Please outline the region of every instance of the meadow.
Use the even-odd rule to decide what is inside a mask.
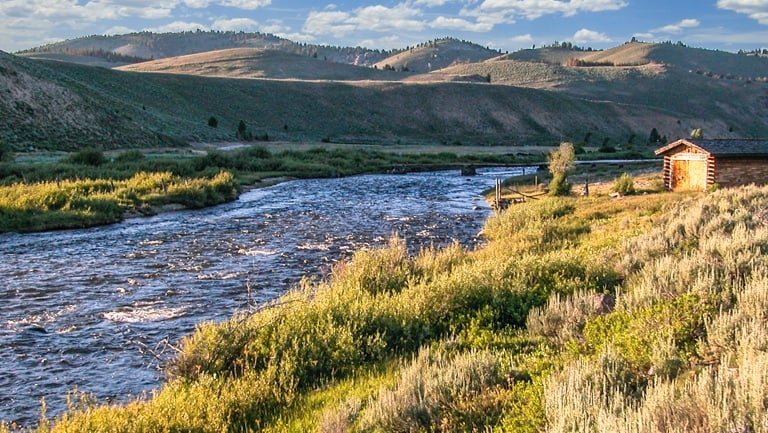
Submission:
[[[309,280],[259,310],[244,312],[223,323],[203,323],[180,343],[180,354],[167,366],[168,380],[163,387],[126,405],[104,405],[75,390],[69,397],[70,411],[57,419],[42,417],[37,432],[247,432],[251,431],[390,432],[462,432],[466,431],[553,432],[763,432],[768,430],[768,354],[766,253],[768,246],[768,188],[748,187],[703,193],[675,194],[655,189],[659,174],[635,177],[639,193],[610,199],[606,183],[588,197],[544,197],[514,206],[489,218],[483,230],[488,244],[473,251],[457,245],[408,255],[404,240],[394,237],[378,249],[358,251],[351,260],[336,265],[325,280]]]

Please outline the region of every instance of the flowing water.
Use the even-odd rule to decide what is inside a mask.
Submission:
[[[490,211],[479,192],[494,185],[495,178],[524,173],[522,168],[479,170],[478,176],[462,177],[456,171],[399,175],[370,175],[328,180],[298,180],[244,193],[237,201],[205,210],[172,212],[98,228],[31,234],[0,234],[0,419],[32,427],[40,416],[40,399],[45,397],[50,418],[65,410],[65,395],[74,389],[93,395],[99,403],[124,402],[156,387],[162,382],[162,362],[172,355],[170,347],[202,321],[220,321],[245,308],[273,298],[297,283],[303,276],[324,275],[335,262],[350,257],[356,249],[382,246],[394,232],[405,239],[412,252],[429,245],[442,246],[458,241],[471,248]]]

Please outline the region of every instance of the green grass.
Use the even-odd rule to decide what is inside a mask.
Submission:
[[[39,431],[69,432],[92,431],[127,432],[174,431],[225,432],[255,431],[388,432],[432,431],[615,432],[644,431],[765,431],[768,373],[768,314],[768,261],[768,189],[753,187],[685,195],[646,190],[646,194],[610,199],[607,186],[589,197],[546,198],[517,205],[493,216],[486,224],[487,245],[472,252],[458,245],[409,255],[403,239],[395,238],[381,248],[358,251],[349,261],[337,264],[326,280],[307,281],[256,313],[239,315],[221,323],[204,323],[181,342],[181,353],[169,366],[169,380],[161,389],[125,406],[103,406],[77,395],[69,412],[38,427]]]

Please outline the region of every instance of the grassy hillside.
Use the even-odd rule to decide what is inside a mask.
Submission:
[[[336,265],[326,281],[308,281],[268,306],[221,323],[205,323],[181,343],[182,352],[170,365],[171,379],[162,389],[125,406],[99,406],[85,395],[73,395],[71,412],[39,429],[52,432],[249,431],[393,432],[428,431],[600,432],[737,431],[766,432],[764,419],[768,406],[766,256],[768,190],[752,187],[685,196],[655,191],[660,175],[643,179],[642,195],[615,200],[602,193],[586,198],[545,199],[514,206],[489,220],[484,230],[489,244],[473,252],[456,245],[409,256],[404,241],[396,238],[381,249],[358,251],[350,261]]]
[[[500,52],[472,43],[450,38],[445,38],[432,41],[400,51],[389,57],[380,60],[373,65],[379,69],[386,69],[391,68],[398,71],[425,73],[438,70],[454,64],[472,63],[486,60],[498,56]]]
[[[766,135],[765,125],[768,119],[763,108],[768,89],[763,78],[768,72],[768,59],[685,47],[669,44],[629,43],[611,50],[592,52],[547,48],[508,56],[529,61],[496,59],[480,63],[455,66],[438,72],[443,74],[491,76],[491,83],[552,90],[585,99],[657,108],[664,111],[673,119],[660,117],[655,127],[669,138],[685,136],[699,123],[710,137],[761,137]],[[585,67],[567,66],[567,61],[561,60],[568,56],[596,64],[611,63],[636,66],[595,66]],[[691,116],[689,120],[679,117],[683,114]]]
[[[569,59],[586,54],[582,51],[573,49],[556,47],[546,47],[540,48],[524,49],[511,53],[499,57],[499,60],[514,60],[537,63],[543,63],[553,65],[560,65],[565,64]]]
[[[271,34],[238,32],[204,31],[189,32],[165,33],[142,32],[108,36],[95,35],[63,41],[34,48],[20,52],[22,56],[47,58],[51,54],[56,54],[61,58],[76,63],[91,63],[87,58],[107,59],[118,67],[123,60],[130,63],[233,48],[252,48],[276,50],[299,55],[313,56],[338,63],[361,65],[370,65],[388,54],[379,51],[356,47],[338,47],[301,44]],[[125,58],[114,58],[121,55]]]
[[[310,56],[287,53],[281,51],[250,48],[234,48],[228,49],[168,58],[133,64],[116,68],[123,71],[146,72],[159,72],[213,77],[291,79],[298,80],[333,80],[337,81],[356,80],[396,80],[402,76],[392,71],[386,71],[365,67],[333,62]]]
[[[129,91],[133,87],[127,84],[117,92],[108,90],[107,86],[117,86],[119,82],[111,82],[109,73],[102,68],[71,67],[75,65],[57,62],[48,64],[19,58],[0,51],[0,144],[18,150],[34,148],[74,149],[89,145],[110,146],[152,146],[173,144],[175,140],[160,130],[152,128],[142,120],[147,117],[136,110],[123,110],[128,107],[122,100],[122,90]],[[59,67],[78,73],[62,73]]]
[[[35,61],[2,55],[5,74],[0,74],[0,89],[7,88],[13,97],[0,99],[0,138],[16,148],[31,146],[53,149],[73,149],[85,146],[112,147],[156,146],[174,139],[188,141],[230,141],[235,139],[240,119],[254,136],[295,141],[332,141],[389,143],[404,142],[445,144],[556,144],[563,139],[580,140],[589,130],[619,139],[651,128],[666,119],[669,123],[684,116],[647,108],[588,101],[554,93],[513,87],[466,83],[440,83],[416,84],[385,82],[348,82],[247,80],[164,74],[132,73],[57,62]],[[217,120],[217,128],[207,124],[212,116]]]
[[[695,49],[675,45],[631,43],[602,52],[547,48],[458,65],[427,74],[385,71],[336,63],[321,56],[290,54],[281,51],[241,48],[133,65],[134,70],[157,70],[175,74],[130,73],[46,60],[36,61],[0,54],[0,86],[10,97],[0,99],[0,141],[18,150],[29,147],[70,150],[86,146],[107,148],[168,145],[194,141],[233,141],[240,121],[244,121],[248,136],[291,141],[332,141],[370,143],[495,144],[556,144],[565,139],[589,146],[642,144],[653,127],[669,140],[690,135],[692,129],[702,128],[708,137],[768,137],[768,113],[764,109],[768,95],[768,59]],[[486,58],[493,52],[477,45],[446,38],[399,52],[403,62]],[[640,66],[570,66],[550,63],[563,54],[583,56],[591,64],[634,64]],[[167,36],[158,40],[212,38],[215,34]],[[276,78],[280,80],[213,78],[200,75]],[[509,60],[523,55],[534,61]]]

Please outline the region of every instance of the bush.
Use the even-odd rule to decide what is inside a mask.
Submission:
[[[8,144],[4,142],[0,142],[0,162],[9,162],[13,161],[14,158],[13,153],[11,148]]]
[[[70,162],[74,164],[95,166],[99,166],[107,162],[107,160],[102,151],[94,148],[85,148],[71,155],[68,159]]]
[[[616,181],[612,191],[626,195],[635,194],[634,179],[629,173],[623,173]]]
[[[440,431],[479,431],[485,426],[497,423],[502,413],[500,402],[482,396],[504,381],[500,360],[493,354],[486,352],[472,352],[459,354],[454,357],[428,349],[422,349],[409,366],[402,370],[400,378],[394,389],[386,389],[379,392],[378,396],[369,401],[361,418],[362,431],[377,431],[398,432],[429,431],[436,426],[441,426]]]
[[[123,163],[141,161],[147,157],[141,151],[137,150],[130,150],[117,155],[112,162],[117,163]]]
[[[549,195],[554,197],[561,196],[567,196],[571,194],[572,185],[568,181],[565,173],[555,173],[549,185]]]

